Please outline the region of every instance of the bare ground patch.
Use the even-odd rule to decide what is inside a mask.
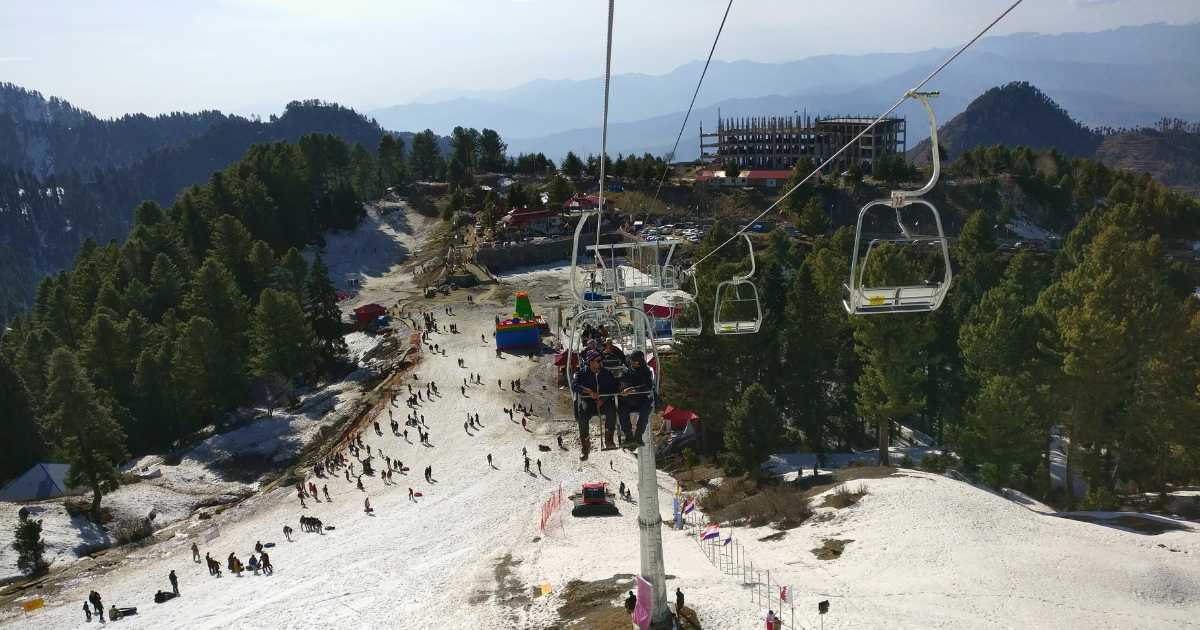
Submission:
[[[814,548],[810,551],[819,559],[824,560],[835,560],[841,556],[846,546],[854,540],[849,539],[845,540],[835,539],[825,539],[821,547]]]
[[[864,486],[860,484],[852,490],[845,482],[837,487],[833,493],[827,494],[821,507],[840,509],[848,507],[857,503],[867,492]]]
[[[630,626],[630,616],[622,606],[613,602],[619,601],[626,592],[634,588],[634,574],[616,574],[612,577],[602,580],[586,582],[579,580],[573,580],[568,583],[562,594],[564,604],[557,610],[562,623],[551,628],[565,628],[572,627],[602,630],[627,630]]]
[[[719,522],[755,527],[770,525],[783,530],[795,528],[813,516],[811,498],[834,488],[845,488],[845,492],[836,492],[834,496],[826,498],[822,507],[843,507],[853,504],[866,493],[864,488],[850,489],[846,483],[854,480],[883,478],[896,474],[896,467],[856,467],[838,470],[831,475],[824,475],[815,482],[810,478],[788,483],[755,480],[748,477],[729,477],[701,497],[700,503],[705,512]]]

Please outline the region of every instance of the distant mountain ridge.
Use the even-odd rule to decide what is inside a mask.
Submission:
[[[1200,82],[1180,79],[1200,75],[1200,24],[1175,25],[1153,24],[1099,32],[1053,35],[1021,34],[984,38],[929,86],[944,93],[936,104],[939,118],[945,121],[962,111],[973,97],[992,87],[1015,81],[1030,81],[1090,126],[1134,127],[1148,125],[1163,117],[1200,119]],[[699,125],[714,127],[718,110],[725,115],[787,115],[799,109],[814,114],[874,114],[883,110],[947,56],[945,48],[917,52],[855,56],[829,55],[783,63],[713,62],[677,155],[682,160],[697,156]],[[413,103],[371,111],[386,127],[402,120],[412,128],[430,128],[445,134],[451,124],[483,126],[472,119],[477,116],[504,136],[512,152],[543,152],[557,161],[569,150],[584,154],[598,152],[602,78],[579,80],[537,80],[505,90],[464,90],[439,92],[440,101]],[[702,64],[694,61],[663,75],[617,74],[613,77],[610,119],[610,151],[628,153],[665,153],[673,143]],[[906,107],[901,113],[909,119],[909,147],[928,135],[919,109]]]

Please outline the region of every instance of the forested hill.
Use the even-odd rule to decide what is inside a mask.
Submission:
[[[145,134],[142,141],[122,144],[122,151],[112,151],[113,163],[104,163],[105,151],[94,152],[90,158],[77,160],[79,168],[60,169],[41,177],[26,155],[7,156],[0,148],[0,321],[6,321],[28,304],[38,279],[66,267],[87,238],[102,243],[112,239],[123,240],[130,227],[134,205],[145,199],[167,204],[186,186],[205,181],[210,175],[238,159],[253,144],[285,140],[294,142],[307,133],[333,134],[352,146],[360,145],[373,152],[386,132],[375,122],[350,109],[316,101],[290,102],[282,115],[263,122],[218,113],[149,118],[133,116],[126,119],[151,121],[164,127],[152,134]],[[61,146],[91,142],[89,133],[114,138],[118,131],[134,129],[118,121],[101,121],[59,100],[25,97],[19,104],[13,95],[21,92],[8,88],[9,105],[24,112],[18,129],[55,129]],[[139,146],[148,147],[150,135],[167,143],[121,166],[122,161]],[[190,130],[197,131],[200,119],[214,123],[175,144],[168,141],[189,133],[176,123],[185,119],[194,120]],[[79,129],[79,135],[69,142],[63,129]],[[412,133],[393,134],[411,147]],[[446,139],[437,138],[437,145],[444,150]]]
[[[1163,120],[1152,128],[1139,129],[1106,135],[1096,154],[1097,160],[1111,167],[1148,173],[1161,183],[1194,196],[1200,196],[1200,123],[1188,124],[1178,120]]]
[[[75,170],[87,172],[97,168],[114,168],[128,165],[143,158],[152,151],[170,146],[177,146],[232,118],[217,111],[204,111],[193,113],[174,113],[155,116],[132,114],[105,120],[56,97],[46,98],[39,93],[8,83],[0,83],[0,165],[29,171],[40,177]]]
[[[1200,194],[1200,124],[1165,118],[1151,127],[1131,129],[1090,129],[1073,119],[1070,114],[1034,86],[1024,82],[1014,83],[990,89],[970,104],[966,110],[939,128],[939,141],[946,153],[942,160],[953,162],[972,149],[996,145],[1037,149],[1052,149],[1068,157],[1082,157],[1094,159],[1110,167],[1149,174],[1157,181],[1182,192],[1194,195]],[[924,140],[908,152],[909,160],[925,165],[930,159],[929,141]]]
[[[1036,149],[1052,148],[1069,157],[1092,157],[1101,142],[1101,135],[1071,118],[1070,114],[1037,88],[1026,82],[1014,82],[1003,86],[992,88],[974,100],[965,111],[939,127],[939,142],[951,161],[965,151],[978,146],[1003,145],[1011,147],[1024,146]],[[930,156],[929,140],[924,140],[909,151],[909,158],[920,164],[928,163]]]

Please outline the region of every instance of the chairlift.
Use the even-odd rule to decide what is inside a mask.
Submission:
[[[921,197],[934,187],[940,174],[940,159],[935,116],[927,98],[938,96],[937,92],[911,92],[906,96],[918,100],[926,111],[931,127],[930,143],[932,148],[932,172],[930,180],[920,189],[913,191],[893,190],[889,198],[871,201],[862,207],[858,216],[848,284],[843,286],[846,294],[842,304],[850,315],[914,312],[931,312],[940,307],[948,292],[953,277],[947,241],[937,207]],[[921,284],[889,286],[867,286],[866,274],[872,253],[885,244],[908,247],[930,246],[939,249],[944,267],[943,278],[939,281],[927,281]],[[859,259],[860,245],[864,235],[863,224],[867,212],[877,206],[887,206],[893,209],[897,226],[901,236],[897,238],[869,240],[861,263]],[[920,236],[904,222],[902,210],[913,205],[925,206],[933,216],[936,235]]]
[[[639,308],[631,306],[610,306],[600,309],[587,308],[579,310],[571,319],[566,342],[567,354],[565,362],[568,385],[574,385],[573,357],[582,354],[587,344],[583,339],[582,331],[589,326],[598,330],[602,328],[608,331],[608,339],[628,357],[634,350],[642,350],[646,355],[647,366],[657,355],[653,340],[653,325],[650,316]],[[651,369],[655,376],[653,394],[657,396],[662,378],[662,365],[660,361]],[[623,365],[603,365],[619,378],[627,368]],[[619,393],[605,395],[616,400]]]
[[[715,333],[719,335],[757,334],[761,326],[763,317],[757,288],[751,279],[756,271],[756,266],[752,242],[749,236],[742,233],[749,251],[750,269],[746,275],[736,275],[732,278],[719,283],[716,290],[713,321]],[[753,313],[748,317],[747,312]]]

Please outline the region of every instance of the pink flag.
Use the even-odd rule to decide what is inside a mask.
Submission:
[[[650,583],[640,576],[637,576],[637,601],[632,616],[632,620],[635,625],[642,630],[649,630],[651,621],[651,587]]]
[[[780,589],[780,598],[781,602],[787,602],[789,594],[789,586],[782,586]]]

